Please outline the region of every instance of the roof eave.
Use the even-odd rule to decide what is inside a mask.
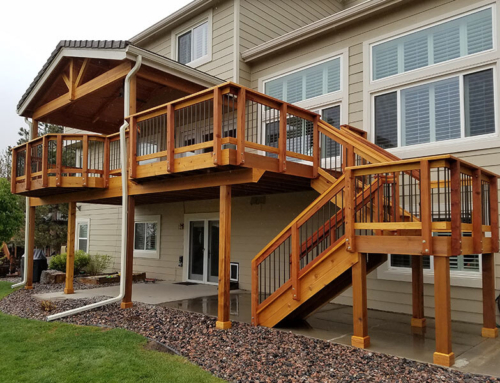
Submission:
[[[324,18],[300,28],[273,39],[251,48],[242,53],[242,59],[246,62],[250,62],[274,52],[283,49],[303,40],[348,24],[371,13],[404,1],[405,0],[369,0]]]
[[[192,16],[202,10],[214,0],[194,0],[185,6],[156,23],[151,26],[133,37],[129,41],[133,44],[139,44],[162,30],[173,26],[178,24],[187,18]]]

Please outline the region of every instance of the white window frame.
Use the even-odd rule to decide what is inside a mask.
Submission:
[[[404,151],[415,151],[420,150],[424,153],[433,147],[445,145],[455,145],[455,143],[471,143],[499,138],[498,119],[498,115],[499,109],[497,104],[498,100],[498,86],[494,85],[498,83],[496,69],[496,65],[488,65],[458,72],[444,76],[399,87],[377,93],[372,93],[371,102],[371,108],[373,111],[371,115],[371,124],[373,127],[373,142],[375,142],[375,135],[376,131],[375,122],[375,97],[390,93],[397,92],[397,139],[398,147],[386,149],[392,153],[398,153]],[[459,77],[460,105],[460,138],[432,142],[412,145],[402,146],[402,136],[403,138],[401,115],[401,91],[418,86],[432,83],[456,77]],[[466,137],[465,134],[465,114],[463,77],[467,75],[490,69],[493,71],[494,98],[495,112],[495,132],[488,134]]]
[[[370,79],[372,83],[382,81],[393,77],[406,75],[409,73],[423,69],[430,68],[434,69],[435,66],[445,66],[450,63],[463,59],[467,59],[477,55],[482,55],[488,52],[492,52],[496,50],[496,45],[497,41],[496,34],[496,19],[497,21],[496,12],[496,3],[491,3],[487,5],[480,7],[475,6],[476,8],[453,16],[442,18],[437,21],[430,22],[427,24],[408,31],[370,44]],[[457,58],[434,64],[432,64],[419,68],[399,73],[379,79],[373,79],[373,48],[384,43],[430,28],[476,13],[490,8],[492,9],[492,34],[493,40],[492,49],[487,50],[463,56]]]
[[[497,69],[500,64],[500,59],[497,46],[500,36],[500,29],[496,25],[496,21],[500,19],[500,7],[490,0],[479,2],[427,20],[396,31],[364,42],[363,47],[364,67],[363,80],[364,96],[363,103],[364,107],[363,115],[369,140],[375,143],[374,108],[374,96],[393,91],[401,88],[419,85],[423,83],[435,81],[465,73],[472,73],[493,67],[495,107],[495,122],[496,130],[494,134],[483,135],[409,146],[387,149],[390,152],[404,159],[420,156],[438,155],[446,153],[452,153],[500,147],[500,137],[498,125],[499,118],[498,95],[500,84]],[[451,18],[464,16],[466,14],[484,9],[492,6],[493,24],[493,49],[422,68],[417,69],[374,81],[371,81],[372,62],[371,46],[389,39],[397,38],[406,33],[412,33],[419,29],[428,27],[435,23],[444,22]],[[402,125],[398,122],[398,128]],[[398,109],[398,119],[400,114]]]
[[[312,67],[340,57],[340,90],[329,93],[298,102],[293,104],[299,107],[313,111],[320,111],[329,107],[340,106],[340,114],[341,124],[347,124],[349,115],[348,88],[348,80],[347,69],[349,66],[349,51],[347,48],[342,50],[334,52],[330,54],[317,57],[299,64],[288,67],[284,69],[259,78],[258,83],[258,91],[265,94],[265,87],[266,83],[281,77]],[[258,131],[260,135],[260,140],[263,145],[263,139],[266,133],[266,124],[273,121],[258,119],[263,122]],[[257,151],[261,156],[266,154],[262,151]]]
[[[195,68],[212,61],[212,44],[213,46],[212,33],[213,17],[212,8],[194,18],[187,24],[185,24],[173,30],[171,34],[171,57],[178,62],[178,38],[187,32],[192,31],[197,27],[207,22],[207,54],[197,59],[183,65],[186,65]]]
[[[134,249],[133,254],[134,258],[145,258],[158,259],[160,258],[161,240],[161,215],[144,215],[142,216],[136,216],[134,223],[134,236],[133,241]],[[156,250],[135,250],[135,223],[155,223],[157,226]]]
[[[80,250],[79,247],[79,238],[80,240],[79,233],[79,225],[82,224],[86,224],[88,229],[87,230],[87,253],[89,253],[90,247],[90,218],[76,218],[75,225],[75,251]]]

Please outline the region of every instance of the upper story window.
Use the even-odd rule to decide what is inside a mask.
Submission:
[[[375,143],[385,149],[408,146],[495,133],[495,111],[494,78],[493,67],[485,70],[460,74],[455,76],[414,86],[405,87],[386,93],[374,96],[374,111]]]
[[[182,26],[172,32],[172,57],[176,59],[180,63],[195,67],[211,61],[212,57],[212,12],[208,11],[193,20],[191,24]]]
[[[341,58],[337,57],[327,61],[307,67],[268,81],[265,83],[264,90],[266,94],[289,103],[296,103],[316,97],[331,93],[336,92],[341,90]]]
[[[478,11],[411,33],[372,46],[372,80],[377,80],[402,73],[486,51],[493,49],[493,29],[492,6]]]

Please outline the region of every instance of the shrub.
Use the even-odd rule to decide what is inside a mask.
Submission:
[[[75,274],[79,273],[87,267],[90,261],[90,256],[86,253],[81,250],[75,252],[74,268]],[[66,266],[67,254],[63,253],[58,255],[51,257],[49,265],[49,269],[57,270],[62,272],[66,272]]]
[[[109,255],[103,254],[95,254],[89,256],[89,262],[86,268],[86,272],[91,275],[97,275],[101,273],[111,265],[112,259]]]
[[[42,302],[41,300],[41,309],[46,312],[50,312],[56,309],[58,307],[52,302],[47,300],[43,300]]]

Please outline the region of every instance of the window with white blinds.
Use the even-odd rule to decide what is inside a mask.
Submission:
[[[340,57],[339,57],[305,68],[265,82],[264,90],[266,94],[281,100],[291,103],[295,103],[341,90],[341,67]]]
[[[383,78],[462,57],[489,50],[493,48],[493,29],[492,6],[488,8],[445,22],[372,46],[372,80],[378,80]]]
[[[494,133],[495,129],[494,81],[493,69],[458,75],[453,77],[416,86],[404,88],[374,97],[374,104],[375,143],[383,148],[391,148],[415,145]]]
[[[479,255],[465,255],[463,256],[456,256],[450,257],[450,271],[473,272],[480,272],[480,262]],[[412,264],[410,255],[392,254],[390,257],[390,267],[395,268],[411,268]],[[423,270],[433,270],[431,259],[428,255],[423,258]]]
[[[134,256],[139,257],[159,258],[159,238],[160,216],[150,216],[150,218],[144,217],[138,221],[135,222],[134,239]]]
[[[202,23],[183,33],[177,37],[177,57],[179,62],[183,64],[187,64],[204,57],[208,55],[208,20],[207,22]]]

